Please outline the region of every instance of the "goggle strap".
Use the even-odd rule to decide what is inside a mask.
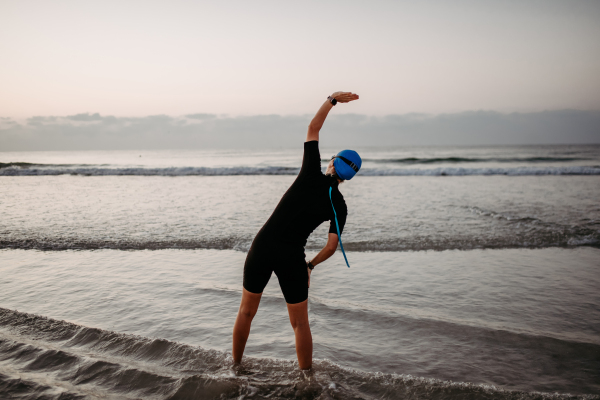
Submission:
[[[346,158],[342,156],[337,155],[333,157],[335,158],[339,158],[347,164],[356,172],[360,171],[359,170],[359,168],[357,165]]]

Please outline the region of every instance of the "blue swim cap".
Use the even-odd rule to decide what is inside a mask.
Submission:
[[[335,157],[334,161],[334,165],[336,173],[341,179],[346,180],[351,180],[361,167],[362,161],[360,157],[356,151],[352,150],[343,150],[338,153]]]

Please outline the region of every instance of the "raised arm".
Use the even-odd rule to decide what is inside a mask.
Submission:
[[[309,125],[307,135],[306,141],[319,140],[319,133],[329,112],[333,106],[328,98],[322,105]],[[346,103],[355,100],[359,99],[359,96],[350,92],[336,92],[331,95],[338,103]]]

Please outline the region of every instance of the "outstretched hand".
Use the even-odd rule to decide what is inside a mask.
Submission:
[[[335,98],[339,103],[346,103],[359,99],[358,95],[351,92],[343,92],[339,91],[341,92],[336,92],[331,95],[331,97]]]
[[[323,103],[310,123],[308,129],[306,140],[307,142],[312,141],[319,141],[319,133],[327,116],[329,112],[332,108],[332,104],[328,98]],[[340,103],[347,103],[354,100],[356,100],[360,97],[358,95],[350,92],[340,92],[332,93],[331,97],[335,99]]]

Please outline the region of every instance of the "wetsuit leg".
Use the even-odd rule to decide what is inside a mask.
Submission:
[[[262,293],[268,282],[273,271],[273,265],[272,258],[266,250],[261,250],[260,246],[256,246],[255,246],[254,242],[247,256],[244,267],[243,282],[243,287],[248,291],[252,293]]]
[[[308,296],[308,271],[304,257],[291,256],[289,253],[280,255],[275,261],[274,271],[277,277],[285,299],[288,304],[295,304],[307,300]]]

